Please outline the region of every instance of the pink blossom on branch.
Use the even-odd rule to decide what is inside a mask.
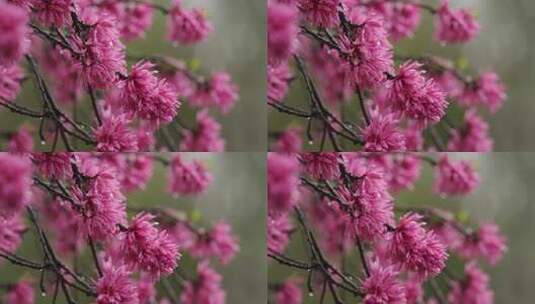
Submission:
[[[181,157],[177,155],[171,161],[168,174],[168,178],[169,182],[168,187],[169,192],[176,196],[183,195],[197,195],[205,192],[207,187],[212,183],[213,177],[206,169],[204,165],[199,161],[186,162]]]
[[[7,148],[7,152],[14,154],[21,154],[28,153],[33,151],[33,141],[32,132],[28,129],[30,127],[22,126],[16,133],[12,135],[8,144]]]
[[[0,62],[0,102],[10,102],[15,100],[18,95],[20,91],[20,83],[24,77],[24,73],[22,69],[16,64],[3,66]]]
[[[0,2],[0,66],[13,64],[17,62],[27,50],[29,43],[26,36],[28,32],[27,26],[28,16],[25,9],[16,6],[4,1]]]
[[[123,265],[118,266],[112,264],[111,260],[104,263],[103,275],[96,283],[97,298],[96,301],[97,304],[115,304],[119,303],[130,304],[134,304],[138,303],[137,289],[130,277],[131,272]]]
[[[177,262],[180,257],[178,251],[178,247],[166,232],[158,229],[153,221],[156,216],[146,213],[140,213],[133,218],[132,222],[122,236],[121,245],[122,256],[127,264],[157,277],[161,275],[168,275],[173,272],[177,265]]]
[[[389,86],[389,98],[392,103],[392,107],[395,111],[412,119],[423,125],[439,122],[445,114],[448,103],[445,98],[445,95],[435,83],[432,79],[427,79],[421,69],[422,65],[419,63],[409,61],[400,66],[398,73]]]
[[[201,107],[203,108],[213,106],[217,107],[221,112],[226,114],[234,105],[238,98],[238,87],[234,84],[232,82],[230,75],[224,72],[217,72],[212,74],[209,80],[198,87],[196,92],[190,98],[190,103],[195,106]]]
[[[439,160],[435,170],[435,178],[434,191],[439,194],[444,195],[465,195],[471,193],[479,183],[480,181],[479,177],[470,164],[466,161],[452,162],[447,156],[443,156]]]
[[[298,32],[297,21],[297,12],[296,8],[288,4],[278,1],[273,0],[268,2],[267,21],[267,25],[268,29],[267,33],[268,55],[268,59],[275,64],[280,63],[288,59],[295,48],[296,44],[296,37]]]
[[[423,278],[430,276],[436,276],[443,270],[447,258],[446,247],[439,240],[432,231],[426,231],[423,226],[421,214],[410,213],[403,216],[400,220],[392,236],[390,248],[394,261],[398,263],[405,269],[416,273]]]
[[[184,285],[184,290],[180,298],[181,302],[185,304],[207,303],[214,304],[225,304],[226,293],[221,287],[222,276],[213,270],[207,262],[202,262],[198,265],[197,270],[198,276],[194,282],[186,282]]]
[[[378,266],[372,266],[371,273],[369,277],[364,280],[363,285],[364,296],[363,303],[368,304],[390,303],[395,304],[406,304],[404,286],[396,278],[398,273],[394,269],[393,267],[381,268]]]
[[[183,139],[180,145],[180,150],[184,151],[211,152],[220,152],[224,150],[225,146],[225,140],[221,136],[221,125],[211,116],[207,110],[202,110],[197,113],[196,119],[197,121],[197,126],[195,130],[183,130]]]
[[[442,0],[440,6],[437,11],[436,24],[436,31],[435,35],[437,40],[443,43],[465,43],[473,39],[480,32],[480,27],[471,13],[467,9],[452,10],[449,5],[449,0]]]
[[[32,182],[31,176],[32,172],[31,163],[27,157],[11,155],[3,152],[0,156],[0,212],[6,215],[12,215],[20,212],[30,203],[31,193],[30,189]]]
[[[21,281],[11,288],[9,292],[5,297],[4,300],[6,304],[34,304],[34,292],[32,287],[29,282]]]
[[[338,0],[299,0],[298,5],[299,9],[303,12],[308,21],[317,26],[324,27],[330,27],[336,25],[338,22],[338,6],[341,2]]]
[[[124,111],[132,116],[136,116],[149,122],[154,126],[158,126],[161,124],[167,124],[173,120],[177,114],[180,103],[175,91],[166,80],[156,77],[153,63],[141,61],[132,66],[132,70],[128,78],[119,82],[119,88],[121,96],[124,100]]]
[[[301,304],[303,300],[303,297],[300,285],[296,280],[288,280],[282,284],[279,288],[276,295],[276,304]]]
[[[206,19],[203,12],[199,9],[185,10],[182,6],[180,0],[173,0],[169,13],[167,23],[167,38],[171,41],[186,44],[198,43],[204,40],[208,34],[213,30],[212,26]]]
[[[37,19],[44,24],[48,26],[54,26],[59,28],[68,23],[70,23],[70,17],[71,7],[72,3],[71,0],[32,0],[32,7],[35,12]]]
[[[25,229],[25,227],[19,215],[3,215],[0,210],[0,251],[8,252],[13,253],[17,250],[21,243],[22,239],[22,235]]]

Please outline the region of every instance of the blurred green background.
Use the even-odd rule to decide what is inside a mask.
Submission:
[[[414,38],[404,40],[396,45],[396,51],[405,55],[416,55],[424,53],[430,53],[440,55],[455,61],[466,61],[469,68],[465,71],[472,74],[494,68],[507,86],[508,99],[501,110],[496,115],[490,116],[486,111],[484,116],[490,121],[491,135],[495,141],[495,151],[535,151],[535,143],[532,135],[535,128],[535,121],[531,116],[535,112],[534,91],[533,86],[535,82],[535,38],[532,33],[535,25],[535,1],[527,0],[504,1],[500,0],[449,0],[453,8],[468,7],[477,15],[482,28],[480,35],[472,42],[464,46],[451,46],[443,47],[433,39],[434,26],[432,17],[426,12],[422,12],[423,20]],[[289,125],[300,125],[305,129],[306,125],[302,119],[288,119],[287,115],[281,114],[270,108],[268,116],[269,125],[268,130],[272,132],[280,131]],[[362,117],[353,102],[346,116],[353,123],[360,123]],[[304,100],[304,95],[293,92],[287,97],[293,105],[300,105],[299,101]],[[459,111],[449,111],[454,120],[460,119]],[[438,0],[422,0],[422,3],[437,5]],[[311,146],[307,145],[305,140],[305,148],[317,150],[317,143]],[[301,86],[301,79],[293,84]]]
[[[495,221],[500,227],[508,242],[508,250],[501,261],[494,268],[482,263],[483,269],[490,274],[490,284],[495,293],[495,303],[508,303],[527,304],[532,303],[535,296],[535,291],[532,286],[535,279],[535,269],[533,265],[535,258],[535,248],[533,238],[535,234],[535,207],[531,200],[535,195],[535,153],[494,153],[490,154],[450,153],[451,157],[458,159],[468,159],[475,165],[481,177],[482,183],[473,194],[463,198],[443,199],[433,194],[432,190],[433,178],[432,169],[426,164],[422,176],[413,191],[406,191],[395,195],[397,203],[404,206],[425,204],[435,206],[462,213],[469,217],[471,222],[476,223],[487,220]],[[306,273],[291,270],[270,260],[268,268],[268,282],[277,283],[290,276],[300,276],[306,279]],[[306,254],[303,250],[303,242],[297,233],[291,246],[285,255],[302,260],[306,260]],[[356,252],[347,258],[348,272],[355,274],[362,273]],[[313,297],[307,297],[308,291],[304,291],[305,303],[319,303],[319,296]],[[461,267],[455,259],[450,259],[450,264],[455,273],[461,273]],[[347,303],[355,303],[349,295]],[[328,295],[326,303],[332,303]],[[317,287],[316,292],[321,292]]]
[[[266,253],[265,244],[265,182],[265,153],[181,153],[186,158],[202,160],[215,178],[206,193],[198,197],[173,199],[166,191],[166,171],[160,163],[155,162],[154,176],[145,190],[137,191],[128,195],[128,207],[167,206],[193,214],[200,215],[197,225],[203,227],[210,227],[213,222],[222,219],[231,225],[233,232],[239,239],[240,251],[232,262],[225,267],[214,261],[211,265],[222,274],[224,287],[227,292],[227,303],[245,303],[264,304],[266,297],[266,278],[267,270],[265,260]],[[39,273],[18,267],[4,261],[0,261],[0,284],[13,282],[22,275],[35,278],[35,291],[37,303],[51,303],[50,297],[40,297],[38,289]],[[22,256],[29,257],[33,260],[39,260],[40,256],[38,242],[33,236],[33,230],[25,234],[23,246],[17,253]],[[184,257],[178,265],[190,275],[194,273],[194,264],[190,258]],[[86,252],[80,264],[90,265]],[[0,288],[0,304],[3,292]],[[90,303],[84,299],[78,303]],[[165,158],[169,154],[162,154]]]
[[[135,55],[165,54],[197,66],[196,73],[209,76],[212,71],[227,71],[231,75],[234,82],[239,86],[240,98],[228,115],[222,115],[214,110],[210,110],[222,124],[227,151],[264,151],[266,144],[266,113],[265,109],[266,83],[266,27],[265,23],[266,5],[265,0],[181,0],[186,8],[200,8],[205,12],[214,29],[205,42],[192,46],[174,46],[165,39],[166,31],[166,18],[158,11],[154,12],[153,25],[144,38],[127,43],[127,50]],[[33,77],[29,81],[25,81],[22,92],[16,102],[40,110],[41,101],[33,84]],[[0,112],[0,131],[12,131],[28,119],[1,107]],[[195,121],[194,113],[184,105],[179,112],[179,116],[189,125],[193,125]],[[79,109],[81,117],[87,117],[91,112],[89,101],[85,100]],[[171,0],[156,0],[154,1],[167,7]],[[40,146],[36,140],[36,149],[47,151],[48,146]],[[31,120],[37,129],[38,124],[37,120]]]

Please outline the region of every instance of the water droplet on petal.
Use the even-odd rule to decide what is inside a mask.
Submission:
[[[46,292],[42,292],[41,295],[41,296],[45,297],[46,296]]]
[[[40,143],[41,145],[45,145],[46,143],[45,139],[44,141],[43,139]]]
[[[308,143],[309,145],[313,145],[314,142],[313,141],[309,141]]]
[[[309,292],[308,296],[311,297],[315,296],[314,295],[314,293],[313,292]]]

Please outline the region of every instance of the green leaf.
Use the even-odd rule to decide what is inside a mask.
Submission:
[[[462,57],[458,58],[455,64],[455,65],[457,69],[462,71],[467,69],[469,65],[469,59],[466,57]]]
[[[190,71],[195,72],[199,69],[201,65],[201,61],[197,58],[192,58],[189,62],[188,64],[189,68]]]
[[[193,209],[191,213],[190,218],[192,222],[199,222],[202,218],[202,212],[197,209]]]

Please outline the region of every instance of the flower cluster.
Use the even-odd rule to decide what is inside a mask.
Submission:
[[[275,186],[278,193],[297,193],[300,199],[288,202],[288,196],[269,196],[268,209],[268,255],[271,269],[283,267],[292,269],[291,276],[279,282],[270,282],[270,299],[277,304],[303,304],[303,289],[307,290],[309,295],[322,300],[331,297],[335,303],[342,303],[340,299],[352,299],[365,304],[387,303],[392,304],[431,303],[458,303],[469,304],[493,302],[493,293],[489,286],[489,276],[481,270],[480,263],[497,264],[507,249],[506,240],[495,223],[485,222],[476,227],[469,224],[469,219],[462,220],[452,212],[429,205],[399,203],[393,195],[414,187],[426,163],[435,171],[435,191],[442,196],[466,195],[474,191],[480,180],[471,164],[463,160],[453,160],[449,154],[441,154],[437,160],[431,155],[416,154],[334,153],[318,153],[286,154],[271,152],[268,158],[268,192]],[[280,182],[291,178],[299,179],[300,183]],[[459,275],[457,265],[464,265],[464,273]],[[295,247],[294,242],[305,246],[301,251]]]
[[[458,60],[439,57],[432,54],[402,54],[397,49],[398,41],[412,38],[422,22],[422,13],[429,13],[434,20],[435,39],[442,47],[472,42],[477,36],[481,29],[474,15],[467,8],[453,8],[449,0],[443,0],[435,7],[417,0],[405,1],[375,0],[268,0],[268,47],[267,92],[268,104],[275,112],[270,114],[274,121],[288,121],[288,127],[272,124],[270,138],[275,139],[270,149],[279,152],[330,150],[340,151],[359,150],[371,152],[439,150],[447,151],[488,152],[494,148],[488,125],[481,115],[481,109],[493,115],[501,108],[506,98],[505,86],[493,70],[484,70],[478,75],[467,73],[467,69],[455,64]],[[292,130],[303,121],[307,131],[298,136],[306,138],[309,145],[296,144],[291,147],[280,144],[288,130]],[[281,115],[290,116],[285,120],[277,119]],[[354,118],[357,111],[362,118]],[[466,113],[460,116],[450,113]],[[417,139],[418,145],[411,144]]]
[[[94,150],[102,152],[122,152],[163,150],[222,151],[225,145],[220,122],[213,117],[228,114],[239,98],[239,90],[228,73],[220,70],[214,71],[205,76],[200,74],[198,63],[185,64],[189,60],[156,54],[132,54],[126,47],[127,42],[144,39],[146,33],[151,29],[155,12],[161,13],[167,20],[166,41],[176,46],[190,46],[203,42],[214,29],[201,8],[187,8],[183,1],[174,0],[167,7],[147,1],[97,0],[0,0],[0,106],[18,115],[39,119],[38,123],[30,128],[23,125],[6,133],[8,142],[2,144],[4,150],[26,152],[33,150],[33,138],[39,137],[43,149],[63,149],[69,151]],[[33,90],[39,102],[27,102],[20,97],[22,90]],[[19,132],[24,129],[30,136],[25,139],[25,144],[17,144]],[[188,115],[180,115],[183,104],[193,109]],[[197,121],[183,118],[190,115],[197,116]],[[29,78],[35,86],[23,85]]]
[[[83,294],[96,304],[136,304],[165,303],[176,300],[178,289],[181,303],[202,303],[225,304],[225,292],[222,286],[222,277],[213,267],[214,262],[225,266],[234,259],[239,250],[238,240],[229,224],[221,220],[206,228],[201,227],[198,217],[186,212],[159,206],[134,207],[126,202],[128,194],[134,191],[145,189],[152,177],[154,162],[158,162],[168,170],[171,189],[176,196],[198,195],[209,185],[212,178],[199,161],[185,162],[178,153],[169,160],[165,157],[146,154],[48,153],[3,154],[0,159],[0,269],[8,263],[28,269],[19,281],[0,286],[2,293],[0,301],[7,304],[34,304],[34,289],[39,289],[43,296],[65,297],[69,303],[74,303],[75,292]],[[31,242],[43,255],[41,260],[26,256],[21,249],[23,242]],[[198,264],[195,272],[180,263],[182,255]],[[82,255],[93,258],[83,265],[76,262]],[[162,287],[168,292],[159,294]],[[169,294],[169,283],[174,286]],[[35,278],[29,276],[35,270]]]

